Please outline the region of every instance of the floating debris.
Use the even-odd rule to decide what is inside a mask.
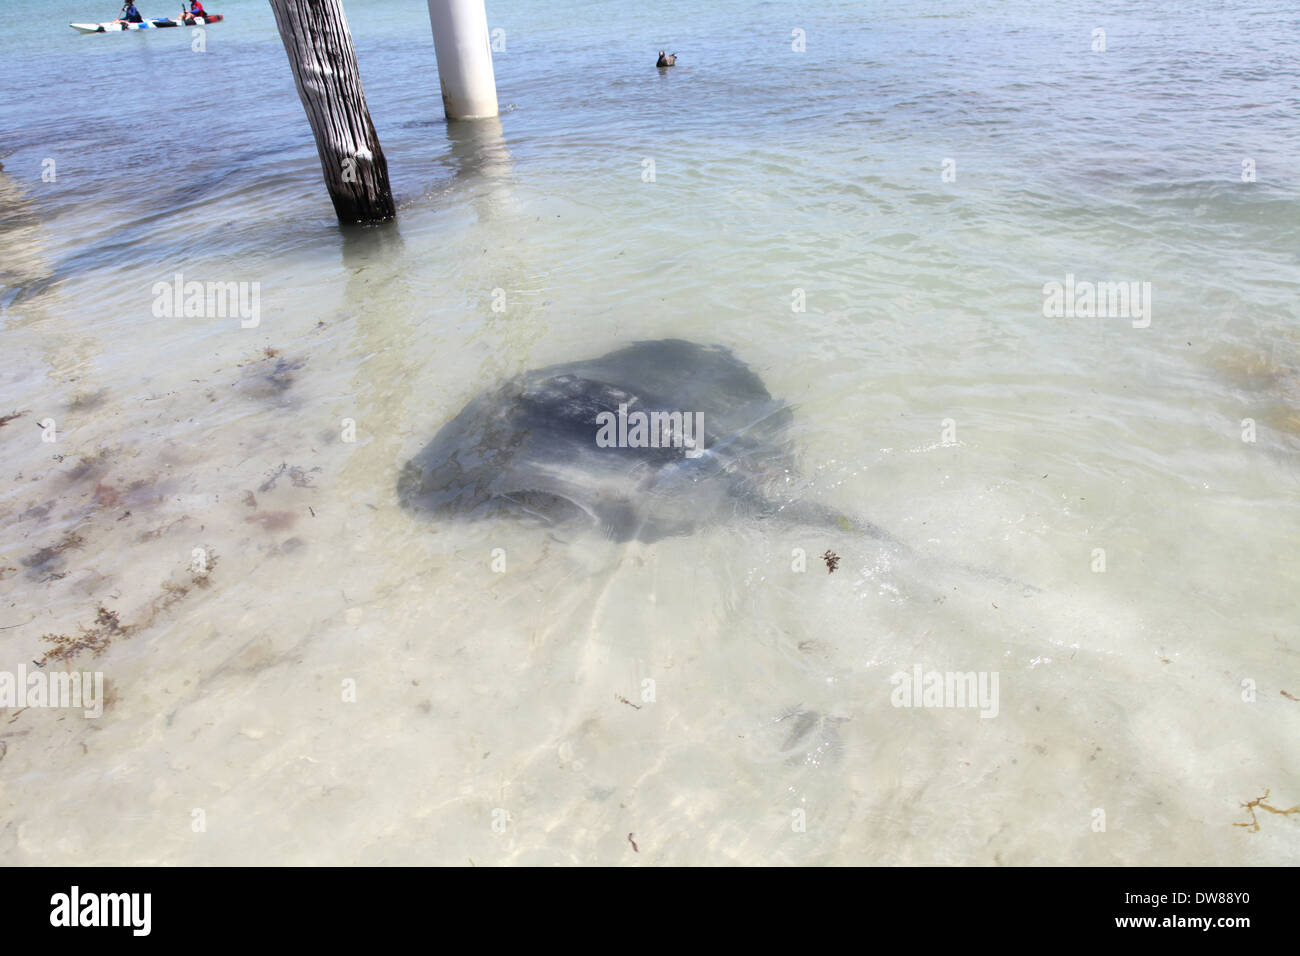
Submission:
[[[200,571],[187,567],[189,582],[163,581],[160,587],[162,593],[153,600],[143,617],[134,624],[123,624],[118,612],[101,605],[97,607],[94,624],[88,627],[81,624],[74,634],[47,633],[41,636],[40,640],[54,646],[42,658],[33,662],[41,667],[54,660],[70,662],[87,651],[97,658],[108,649],[115,638],[124,637],[153,623],[159,615],[183,599],[195,588],[205,589],[211,587],[211,572],[218,564],[216,552],[210,547],[205,547],[206,570]]]
[[[1247,810],[1251,817],[1251,823],[1236,823],[1232,825],[1247,828],[1254,832],[1258,832],[1260,827],[1255,810],[1260,809],[1276,814],[1285,815],[1300,813],[1300,804],[1284,810],[1262,802],[1270,796],[1270,790],[1266,789],[1262,795],[1254,800],[1239,805]]]
[[[315,472],[322,470],[319,465],[307,471],[300,466],[288,466],[287,463],[282,463],[279,468],[269,472],[266,480],[259,486],[258,490],[264,493],[274,488],[278,480],[287,473],[293,486],[301,488],[313,487],[310,475]],[[255,508],[256,500],[249,491],[243,503]]]
[[[113,638],[127,633],[129,629],[122,626],[117,612],[101,606],[97,609],[95,624],[91,627],[79,626],[76,635],[65,635],[49,633],[41,636],[41,640],[55,646],[38,661],[33,661],[43,668],[48,662],[57,660],[70,661],[89,650],[97,658],[108,648]]]

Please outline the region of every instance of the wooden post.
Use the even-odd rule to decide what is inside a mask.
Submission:
[[[342,0],[270,0],[301,100],[314,135],[326,184],[341,224],[384,222],[396,217],[390,186],[386,161],[367,107]]]
[[[483,0],[428,0],[429,10],[445,112],[447,119],[468,119],[498,116],[498,103],[491,52],[490,37]]]

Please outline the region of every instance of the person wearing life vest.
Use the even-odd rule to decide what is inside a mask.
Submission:
[[[132,0],[128,0],[123,9],[122,15],[117,22],[135,23],[139,23],[143,22],[143,18],[135,6]]]
[[[190,10],[182,12],[181,18],[184,22],[189,23],[193,21],[196,17],[206,19],[208,16],[200,0],[190,0]]]

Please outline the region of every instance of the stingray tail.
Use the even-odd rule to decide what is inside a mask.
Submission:
[[[1041,588],[1007,576],[992,569],[934,556],[920,556],[912,548],[878,525],[861,518],[855,518],[816,502],[793,501],[772,505],[763,512],[764,517],[794,524],[837,530],[851,534],[863,534],[890,545],[901,558],[921,558],[933,569],[944,568],[1020,590],[1025,597],[1042,592]]]
[[[860,518],[853,518],[837,510],[816,502],[797,500],[771,505],[764,510],[764,516],[789,523],[836,529],[850,533],[861,533],[907,550],[905,545],[882,527]]]

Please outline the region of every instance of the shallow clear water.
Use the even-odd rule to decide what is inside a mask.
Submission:
[[[110,609],[127,628],[71,666],[103,671],[111,696],[101,719],[29,708],[0,723],[0,852],[9,863],[1295,863],[1300,857],[1297,817],[1261,813],[1257,833],[1240,803],[1298,804],[1300,372],[1296,17],[1286,4],[1016,3],[745,4],[492,3],[501,121],[446,125],[423,3],[346,0],[366,91],[400,205],[395,229],[339,232],[269,7],[258,0],[226,0],[200,54],[184,30],[81,37],[66,22],[111,18],[112,6],[18,0],[5,13],[32,26],[0,35],[0,377],[0,435],[7,471],[0,493],[0,670],[14,672]],[[508,523],[444,524],[414,519],[395,503],[398,468],[472,397],[513,373],[668,335],[728,346],[794,407],[800,472],[789,492],[874,521],[917,550],[915,558],[846,531],[733,523],[645,545]],[[190,279],[259,284],[261,320],[155,317],[153,287],[180,272]],[[1000,711],[892,707],[890,674],[923,671],[998,673]],[[1150,282],[1150,326],[1121,317],[1044,317],[1045,282]],[[188,571],[196,547],[216,562],[205,576]],[[652,68],[661,46],[680,54],[673,71]],[[815,557],[830,548],[842,558],[834,575]]]

